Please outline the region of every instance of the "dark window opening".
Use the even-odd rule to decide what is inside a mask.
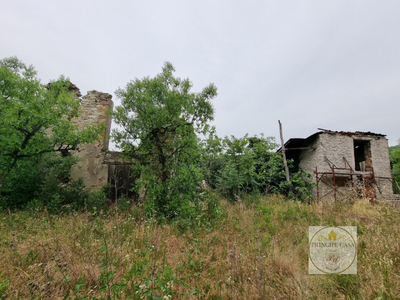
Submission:
[[[59,152],[61,152],[62,157],[70,157],[71,155],[71,153],[67,150],[63,149]]]
[[[138,194],[132,190],[133,184],[134,186],[135,180],[140,176],[132,176],[131,171],[131,165],[126,165],[120,164],[122,165],[108,165],[108,183],[110,183],[111,187],[108,192],[108,197],[110,200],[115,201],[120,198],[121,198],[123,194],[126,198],[136,200],[138,199]]]
[[[372,166],[370,141],[368,141],[354,140],[354,146],[355,166],[355,170],[358,171],[368,171],[370,170]]]

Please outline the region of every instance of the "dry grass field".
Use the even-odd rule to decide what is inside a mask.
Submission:
[[[215,221],[209,222],[206,215],[188,223],[158,222],[145,218],[138,207],[119,212],[112,209],[107,212],[49,214],[44,211],[0,212],[0,299],[400,299],[400,248],[399,237],[400,229],[399,210],[385,205],[371,205],[368,201],[358,200],[352,204],[337,204],[330,202],[307,204],[291,201],[279,196],[263,197],[256,203],[229,203],[223,200]],[[308,226],[358,226],[358,275],[308,275]]]

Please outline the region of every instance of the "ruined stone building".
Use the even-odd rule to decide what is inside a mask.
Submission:
[[[317,184],[314,192],[315,199],[329,198],[334,199],[350,197],[355,195],[367,197],[372,200],[377,199],[391,199],[393,195],[391,170],[390,166],[388,142],[384,135],[370,132],[340,132],[320,129],[322,130],[317,132],[306,138],[292,138],[285,143],[286,157],[294,160],[295,164],[313,176],[311,180]]]
[[[326,130],[321,130],[306,138],[292,138],[285,143],[286,157],[293,160],[296,165],[312,175],[311,180],[317,184],[314,193],[316,199],[331,198],[342,198],[354,196],[354,192],[372,199],[388,199],[393,197],[392,179],[389,156],[388,142],[384,135],[370,132],[341,132]],[[107,183],[111,184],[113,188],[109,195],[110,199],[116,199],[123,194],[128,197],[135,197],[134,193],[130,191],[134,179],[131,175],[131,169],[132,161],[122,161],[120,152],[109,151],[109,138],[111,123],[111,117],[106,114],[107,109],[113,109],[113,102],[110,94],[90,90],[83,98],[76,85],[71,85],[70,90],[81,104],[81,116],[74,122],[81,128],[102,122],[107,124],[103,134],[97,142],[80,146],[80,150],[73,153],[81,159],[70,175],[75,180],[83,176],[85,185],[90,188],[100,187]]]
[[[72,179],[76,180],[82,177],[87,188],[93,188],[101,187],[109,182],[113,187],[109,194],[109,198],[114,199],[124,194],[128,197],[134,195],[129,190],[131,186],[130,162],[122,161],[120,152],[109,151],[109,140],[111,124],[111,116],[106,114],[107,109],[113,110],[112,95],[96,91],[89,91],[83,98],[78,88],[74,85],[71,85],[70,90],[81,104],[81,112],[79,118],[75,119],[75,124],[80,128],[105,122],[106,127],[102,135],[96,143],[80,145],[80,149],[73,154],[80,159],[77,165],[73,169],[71,175]]]

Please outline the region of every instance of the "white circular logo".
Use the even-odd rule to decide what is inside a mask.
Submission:
[[[323,227],[314,233],[310,240],[310,262],[320,271],[324,273],[343,273],[352,266],[356,259],[357,248],[357,244],[356,240],[349,231],[342,227]]]

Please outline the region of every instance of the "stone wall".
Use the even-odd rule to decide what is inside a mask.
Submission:
[[[341,173],[349,173],[350,171],[348,166],[343,159],[344,156],[356,175],[366,175],[371,174],[372,169],[367,167],[372,166],[376,180],[377,186],[376,193],[377,199],[393,195],[391,180],[379,178],[380,177],[391,177],[390,163],[389,158],[388,141],[384,136],[378,135],[347,135],[331,132],[318,134],[314,139],[309,141],[308,147],[313,147],[315,148],[301,151],[299,158],[299,166],[307,172],[312,175],[311,181],[315,182],[316,178],[314,172],[318,167],[318,172],[332,172],[329,164],[326,158],[337,167],[342,168],[346,168],[349,170],[335,170],[338,179]],[[360,171],[356,171],[356,166],[354,144],[354,140],[368,142],[370,146],[366,152],[366,164],[367,168],[364,172]],[[327,177],[321,181],[319,187],[320,197],[332,190],[332,183]],[[352,192],[348,186],[342,186],[337,188],[338,197],[346,197]],[[343,176],[337,180],[338,182],[342,179],[347,181],[350,177]],[[355,182],[357,177],[353,175],[353,182]],[[334,194],[330,194],[328,198],[332,198]],[[316,189],[313,194],[316,198]]]
[[[108,165],[103,163],[108,149],[111,123],[111,117],[106,115],[106,108],[113,109],[112,95],[96,91],[89,91],[86,96],[80,97],[79,89],[75,88],[73,91],[77,100],[81,102],[81,112],[80,116],[74,123],[80,128],[85,128],[86,126],[98,124],[102,122],[106,122],[106,128],[98,141],[92,144],[87,144],[81,145],[79,151],[75,151],[74,155],[80,158],[80,161],[72,171],[71,177],[75,180],[81,177],[83,177],[86,186],[90,188],[102,186],[107,183],[108,175]]]
[[[377,184],[380,190],[377,191],[377,195],[381,194],[384,196],[389,196],[393,195],[393,190],[391,181],[386,179],[381,179],[378,177],[391,177],[391,171],[389,153],[388,141],[385,137],[380,139],[374,139],[371,143],[371,151],[372,165],[374,169],[374,173],[376,177]]]

